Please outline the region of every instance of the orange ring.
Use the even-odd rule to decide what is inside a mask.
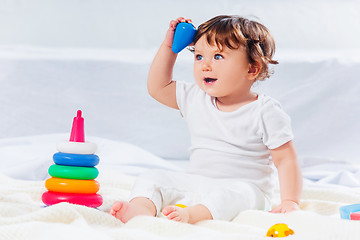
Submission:
[[[48,179],[45,183],[45,187],[50,191],[68,193],[94,194],[98,192],[100,187],[99,183],[95,180],[77,180],[71,179],[57,178],[53,177]]]

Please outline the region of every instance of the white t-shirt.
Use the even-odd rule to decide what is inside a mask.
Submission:
[[[273,164],[270,158],[270,149],[274,149],[288,142],[293,139],[290,117],[281,109],[280,103],[266,95],[260,94],[257,100],[241,107],[233,112],[223,112],[217,109],[214,98],[208,95],[194,83],[178,82],[176,84],[176,93],[177,103],[180,110],[181,114],[188,124],[191,138],[190,157],[190,165],[188,171],[191,173],[216,178],[231,178],[244,181],[255,184],[265,193],[270,194],[274,185],[273,178]]]

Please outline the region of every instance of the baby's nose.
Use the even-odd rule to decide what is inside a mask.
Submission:
[[[206,61],[203,62],[202,70],[205,71],[211,71],[212,70],[211,65],[211,64]]]

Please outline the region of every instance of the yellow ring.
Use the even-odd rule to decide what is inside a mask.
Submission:
[[[48,179],[45,183],[45,187],[50,191],[57,192],[69,193],[90,194],[94,194],[98,192],[100,187],[99,183],[95,180],[77,180],[71,179],[57,178],[53,177]]]

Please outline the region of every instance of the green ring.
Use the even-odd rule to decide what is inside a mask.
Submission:
[[[50,166],[48,170],[49,174],[53,177],[71,179],[86,180],[90,180],[95,179],[98,175],[99,173],[96,167],[84,167],[68,166],[53,164],[55,165]]]

